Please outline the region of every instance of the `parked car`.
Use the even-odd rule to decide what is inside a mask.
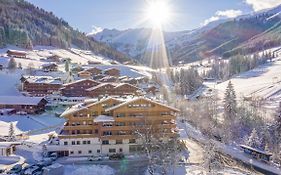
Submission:
[[[41,170],[41,168],[40,167],[36,165],[33,165],[31,166],[24,171],[24,175],[33,175]]]
[[[53,161],[57,160],[58,156],[56,152],[52,153],[49,155],[49,159],[50,157]]]
[[[27,115],[27,112],[23,111],[19,111],[15,113],[18,115]]]
[[[20,164],[16,164],[16,166],[15,164],[9,172],[8,170],[8,174],[13,174],[20,173],[22,170],[22,165]]]
[[[125,158],[124,154],[120,153],[115,153],[117,154],[113,154],[109,156],[109,160],[120,160]]]
[[[47,158],[43,159],[43,160],[38,162],[36,165],[42,168],[47,166],[51,165],[53,161],[52,160],[51,158]]]
[[[87,160],[92,161],[100,161],[104,159],[100,156],[92,156],[87,158],[89,159]]]

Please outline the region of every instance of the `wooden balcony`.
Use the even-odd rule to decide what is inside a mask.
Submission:
[[[89,130],[98,129],[98,126],[94,125],[77,125],[75,126],[64,126],[64,130]]]
[[[104,140],[114,140],[129,139],[134,139],[137,137],[134,135],[108,135],[106,136],[101,136],[101,139]]]
[[[83,138],[99,138],[99,135],[95,134],[78,134],[76,135],[58,135],[58,138],[61,139],[68,139]]]

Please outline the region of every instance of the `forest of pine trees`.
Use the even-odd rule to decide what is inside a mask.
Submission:
[[[263,54],[259,55],[260,54],[255,54],[252,56],[247,56],[239,55],[231,57],[230,57],[228,61],[224,60],[215,60],[214,65],[213,63],[211,69],[203,73],[203,77],[209,78],[213,78],[217,80],[226,80],[230,78],[235,75],[251,70],[261,65],[266,63],[276,57],[277,56],[273,53],[269,52],[264,52]]]
[[[0,0],[0,49],[8,45],[14,45],[25,48],[30,49],[36,45],[40,45],[51,46],[61,48],[68,48],[74,45],[82,49],[92,50],[95,54],[99,54],[109,58],[122,62],[130,60],[127,56],[105,45],[87,37],[84,33],[78,32],[80,31],[74,29],[64,20],[54,16],[52,12],[48,12],[35,6],[30,3],[23,0]]]

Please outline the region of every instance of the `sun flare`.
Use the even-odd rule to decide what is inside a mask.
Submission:
[[[158,0],[160,1],[154,1],[148,2],[148,5],[146,11],[146,17],[153,26],[154,27],[161,27],[169,22],[171,15],[170,7],[169,7],[168,3],[162,0],[163,1]]]

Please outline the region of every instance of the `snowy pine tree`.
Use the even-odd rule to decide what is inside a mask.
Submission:
[[[8,68],[10,70],[15,70],[17,68],[17,64],[14,58],[11,58],[8,63],[7,69]]]
[[[252,132],[247,142],[247,145],[253,148],[260,148],[261,144],[261,140],[260,140],[256,130],[255,127],[252,131]]]
[[[14,141],[15,139],[15,133],[13,123],[10,123],[9,130],[8,140],[10,141]]]
[[[275,125],[274,129],[278,145],[279,144],[281,144],[281,103],[280,101],[279,108],[277,109],[277,113],[275,117]]]
[[[71,71],[70,70],[69,60],[66,60],[65,63],[65,71],[67,72]]]
[[[237,107],[236,96],[235,91],[233,85],[231,81],[229,81],[228,86],[227,86],[224,98],[224,114],[226,118],[227,119],[233,121],[231,120],[235,119],[237,111]]]
[[[48,145],[44,144],[42,146],[42,155],[43,157],[47,157],[48,153],[47,146]]]
[[[223,167],[222,163],[220,162],[220,158],[216,147],[214,142],[210,141],[209,141],[206,146],[205,149],[205,153],[204,166],[209,175],[210,174],[214,173],[212,172],[216,172]]]

